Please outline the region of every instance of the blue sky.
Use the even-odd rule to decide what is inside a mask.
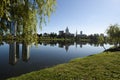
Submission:
[[[116,24],[116,23],[120,24],[120,0],[57,0],[56,12],[51,15],[50,21],[46,26],[44,25],[41,31],[39,28],[38,33],[42,33],[46,32],[48,33],[53,32],[58,33],[59,30],[65,30],[65,29],[68,25],[69,30],[71,33],[75,33],[77,29],[78,34],[81,31],[83,31],[84,34],[88,34],[101,33],[105,33],[106,27],[107,29],[110,24]]]

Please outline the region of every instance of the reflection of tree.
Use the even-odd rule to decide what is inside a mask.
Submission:
[[[78,45],[82,48],[83,45],[89,44],[93,46],[103,46],[105,49],[104,44],[107,44],[105,43],[99,43],[85,42],[81,42],[77,41],[79,42],[69,41],[45,41],[41,42],[43,41],[39,42],[39,44],[43,45],[41,44],[45,45],[43,46],[48,45],[53,46],[57,44],[58,44],[59,49],[60,48],[64,48],[66,51],[66,53],[69,49],[69,46],[73,45],[74,47],[75,45],[76,42],[76,45]],[[19,43],[21,42],[17,43],[19,42],[16,42],[12,41],[14,42],[9,41],[7,42],[5,42],[9,44],[9,63],[13,65],[15,65],[17,62],[19,58]],[[27,42],[23,42],[22,45],[22,60],[26,62],[30,59],[30,42],[26,43]],[[38,43],[33,43],[36,44]]]
[[[52,46],[56,46],[57,42],[58,41],[51,40],[48,40],[44,41],[40,41],[38,42],[41,46],[43,42],[44,47],[45,46],[49,45]]]
[[[15,42],[8,45],[10,46],[9,49],[9,63],[13,65],[16,64],[19,58],[19,44]]]
[[[43,43],[44,46],[47,46],[47,43]]]
[[[65,45],[59,44],[59,48],[63,48],[64,46]]]
[[[23,42],[22,49],[22,57],[23,61],[27,61],[26,62],[30,59],[30,46],[24,43]]]
[[[85,45],[87,44],[87,42],[82,42],[76,41],[76,46],[79,45],[80,45],[80,48],[84,47],[82,46]]]
[[[3,45],[4,45],[4,43],[0,41],[0,46]]]
[[[82,42],[80,45],[80,48],[82,48]]]
[[[13,65],[15,65],[17,62],[19,58],[19,43],[15,42],[11,42],[13,43],[9,43],[9,63]],[[30,45],[23,43],[22,46],[22,57],[23,61],[27,61],[26,62],[30,59]]]

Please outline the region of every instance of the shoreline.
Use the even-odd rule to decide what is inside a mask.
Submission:
[[[94,80],[112,79],[120,79],[119,74],[120,76],[119,70],[120,72],[120,64],[118,64],[120,61],[119,57],[120,55],[120,51],[115,51],[117,52],[103,52],[99,54],[96,54],[82,58],[80,58],[74,59],[70,61],[67,63],[57,65],[49,68],[43,69],[39,71],[35,71],[21,75],[21,76],[10,78],[7,79],[9,80],[36,80],[40,79],[38,80],[79,80],[83,79]]]

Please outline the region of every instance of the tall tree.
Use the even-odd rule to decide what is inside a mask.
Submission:
[[[21,29],[20,28],[22,25],[23,27],[23,31],[22,29],[23,34],[28,35],[26,34],[31,34],[36,33],[36,25],[38,21],[36,20],[40,19],[40,25],[41,27],[43,22],[44,24],[46,20],[49,16],[50,18],[51,13],[54,12],[56,3],[56,0],[2,0],[0,3],[0,27],[2,30],[6,30],[9,29],[10,23],[13,22],[17,22],[16,25],[17,23],[17,28],[19,33]]]
[[[118,45],[118,43],[120,47],[120,26],[117,24],[113,24],[115,25],[110,25],[108,29],[107,28],[107,33],[109,38],[114,44]]]

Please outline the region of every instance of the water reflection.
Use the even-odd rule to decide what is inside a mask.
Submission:
[[[98,43],[81,42],[77,41],[44,41],[34,42],[34,45],[33,42],[23,42],[11,41],[7,41],[5,42],[0,42],[0,50],[2,53],[0,55],[0,66],[1,64],[0,73],[0,80],[2,77],[2,79],[14,76],[16,76],[29,72],[36,70],[42,69],[48,67],[63,63],[65,63],[71,60],[72,59],[76,58],[83,57],[98,53],[104,51],[104,48],[99,46],[103,46],[105,45],[106,48],[109,48],[110,46],[111,45],[107,45]]]
[[[14,65],[18,62],[19,58],[19,51],[20,53],[19,49],[20,51],[19,47],[20,49],[20,44],[16,42],[12,42],[14,43],[10,43],[9,46],[9,64]],[[24,43],[22,43],[22,60],[26,62],[30,59],[30,46]]]
[[[30,59],[30,45],[28,45],[24,43],[23,42],[22,49],[22,60],[26,62]]]
[[[15,42],[11,42],[13,43],[9,43],[9,64],[14,65],[18,62],[19,58],[20,50],[20,44],[22,44],[22,52],[21,50],[22,54],[22,59],[24,62],[28,62],[30,58],[30,48],[31,44],[26,44],[25,42],[21,43]],[[58,45],[59,48],[64,48],[66,51],[67,53],[69,50],[70,46],[75,46],[77,49],[77,46],[80,46],[78,48],[83,48],[84,45],[89,44],[94,46],[98,46],[96,47],[100,46],[104,46],[104,44],[94,43],[83,42],[79,42],[75,41],[77,42],[71,41],[39,41],[38,44],[46,46],[49,45],[53,47],[57,45]]]
[[[9,64],[13,65],[16,64],[19,58],[19,44],[16,42],[12,43],[10,43],[9,46]]]

